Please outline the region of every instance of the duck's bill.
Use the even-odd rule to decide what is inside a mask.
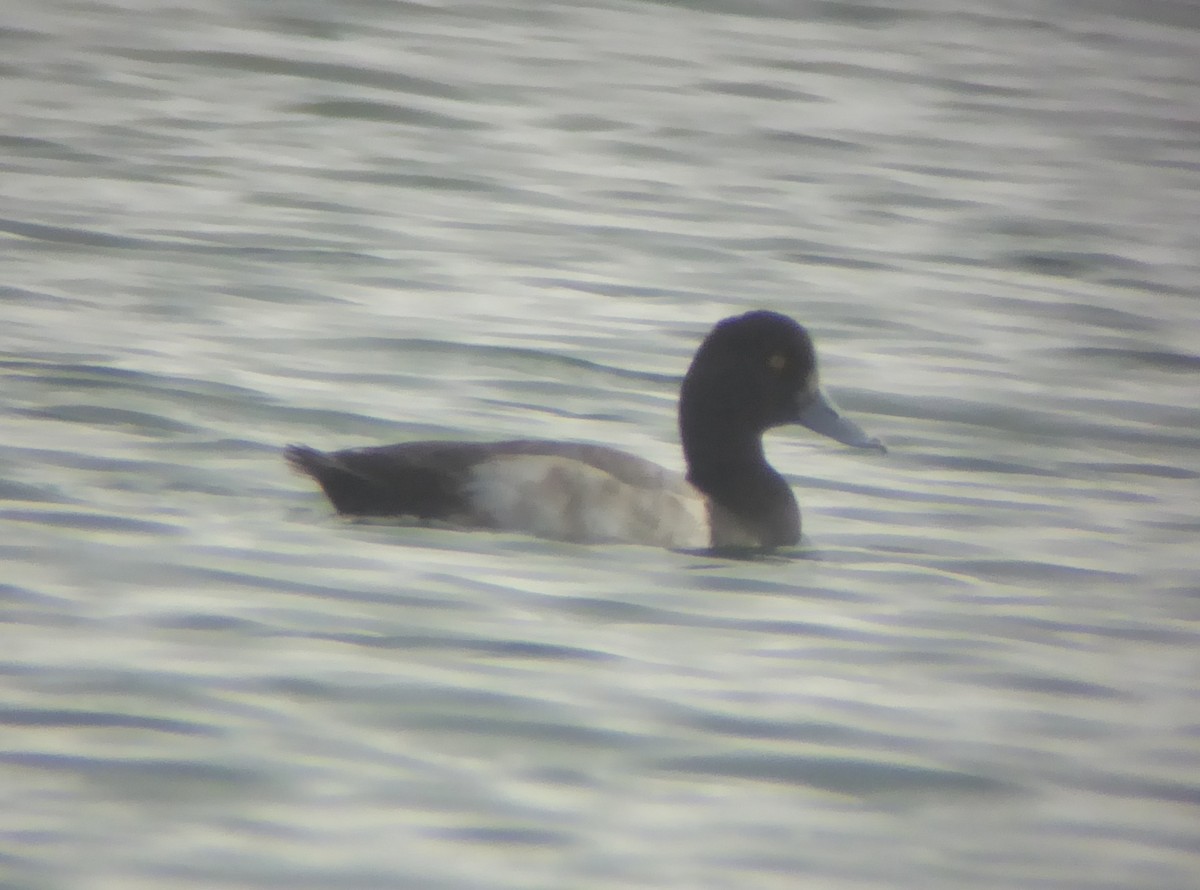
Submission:
[[[886,446],[881,439],[870,436],[854,422],[844,417],[835,403],[822,390],[817,390],[810,402],[796,415],[796,422],[818,433],[850,446],[878,450],[886,453]]]

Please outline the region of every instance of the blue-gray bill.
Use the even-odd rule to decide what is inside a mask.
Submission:
[[[828,395],[817,389],[811,400],[797,415],[796,422],[818,433],[850,446],[876,450],[886,453],[886,446],[882,440],[869,435],[853,421],[843,416],[838,407]]]

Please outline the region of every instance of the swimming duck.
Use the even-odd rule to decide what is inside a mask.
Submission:
[[[805,328],[787,316],[768,311],[753,311],[718,322],[699,346],[682,383],[677,416],[687,469],[686,478],[634,455],[601,445],[523,439],[490,443],[425,441],[325,452],[294,444],[284,452],[292,467],[316,480],[338,512],[345,515],[411,517],[467,528],[520,531],[549,538],[587,543],[622,542],[681,548],[773,548],[797,544],[800,538],[800,512],[791,488],[763,455],[762,434],[773,427],[796,423],[855,448],[887,449],[841,413],[819,387],[814,346]]]

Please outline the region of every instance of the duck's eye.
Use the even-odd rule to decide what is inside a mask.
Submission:
[[[774,353],[769,358],[767,363],[769,368],[776,373],[782,372],[787,367],[788,361],[786,356],[781,353]]]

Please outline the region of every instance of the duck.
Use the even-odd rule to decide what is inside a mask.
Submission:
[[[678,403],[678,428],[687,472],[682,475],[628,452],[597,444],[530,439],[489,442],[423,441],[325,452],[302,445],[287,445],[284,456],[294,470],[315,480],[339,515],[355,517],[394,517],[459,528],[526,533],[544,538],[588,544],[629,543],[680,549],[774,549],[796,545],[801,541],[801,513],[790,484],[766,460],[762,438],[771,429],[793,423],[852,447],[886,452],[886,446],[845,416],[820,386],[815,349],[808,331],[791,317],[765,309],[721,319],[702,340],[682,381]]]

